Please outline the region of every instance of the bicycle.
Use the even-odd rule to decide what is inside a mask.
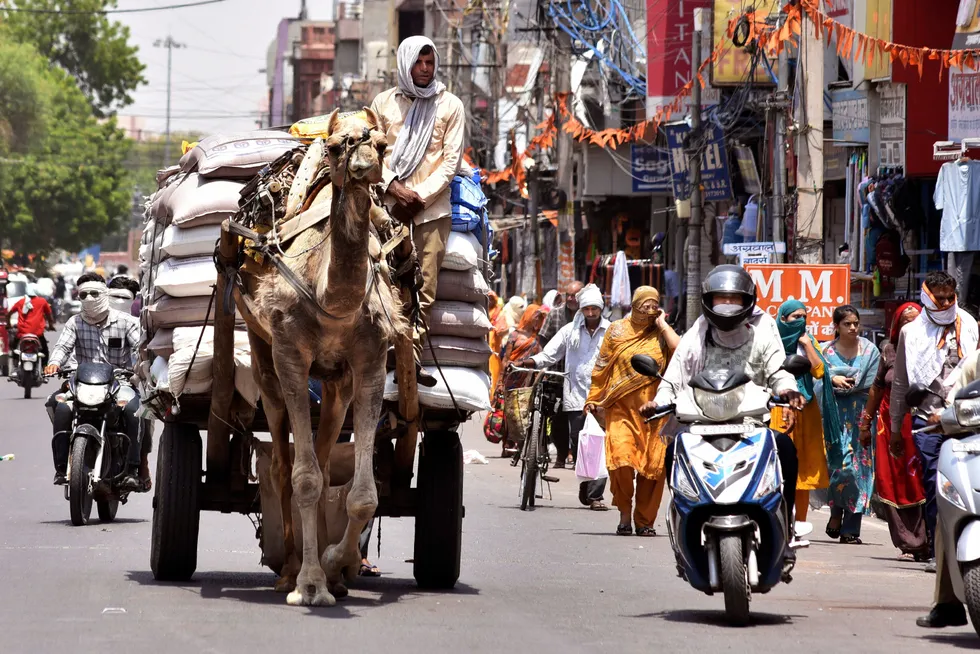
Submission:
[[[562,394],[563,381],[567,373],[516,367],[512,365],[511,371],[532,373],[536,376],[530,388],[531,394],[529,405],[529,426],[520,450],[519,456],[522,463],[521,474],[521,510],[526,511],[529,507],[534,509],[537,481],[539,477],[543,483],[557,483],[560,479],[546,475],[550,461],[547,433],[544,427],[544,420],[558,415]]]

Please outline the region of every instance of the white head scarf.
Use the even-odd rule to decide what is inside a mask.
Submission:
[[[542,302],[542,306],[546,306],[550,309],[555,308],[554,302],[558,296],[558,290],[552,289],[546,293],[544,297]]]
[[[399,180],[405,180],[415,171],[421,161],[432,139],[437,110],[437,96],[446,88],[444,84],[435,79],[439,69],[439,56],[434,44],[431,40],[423,36],[413,36],[404,40],[399,46],[397,53],[398,90],[407,97],[413,99],[412,105],[405,117],[404,122],[393,147],[389,167]],[[418,59],[421,50],[427,46],[433,50],[435,61],[433,80],[427,87],[417,87],[412,79],[411,72]]]
[[[129,289],[114,288],[108,291],[109,297],[109,303],[110,307],[117,310],[128,314],[131,310],[132,304],[135,298]]]
[[[585,317],[581,310],[590,307],[597,307],[601,309],[604,307],[603,295],[600,289],[594,284],[589,284],[582,288],[576,295],[580,308],[576,313],[574,318],[570,342],[571,349],[577,349],[580,344],[580,338],[581,330],[585,325]]]
[[[108,316],[110,307],[109,302],[108,288],[104,282],[90,281],[82,284],[77,288],[80,294],[85,291],[96,291],[100,294],[95,298],[87,297],[81,300],[81,316],[84,321],[90,324],[98,324],[104,321]]]
[[[32,283],[28,283],[26,289],[26,295],[21,310],[22,314],[26,316],[29,312],[33,310],[32,298],[37,296],[36,284]]]

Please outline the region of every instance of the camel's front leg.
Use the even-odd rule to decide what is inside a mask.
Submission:
[[[273,348],[274,360],[293,431],[295,454],[291,479],[294,498],[300,513],[302,525],[302,562],[295,589],[286,597],[289,605],[335,605],[335,598],[327,589],[325,575],[320,565],[318,547],[318,508],[323,482],[322,474],[315,455],[311,428],[308,377],[311,359],[292,344],[284,345],[277,343]]]
[[[346,374],[340,381],[322,384],[322,396],[320,417],[315,447],[316,458],[320,465],[323,476],[323,485],[319,508],[320,513],[324,515],[324,519],[319,522],[322,528],[318,535],[319,557],[323,555],[330,542],[330,530],[344,528],[344,526],[337,527],[336,520],[329,519],[334,509],[329,505],[330,469],[330,460],[331,452],[342,430],[352,395],[351,377]],[[336,579],[328,579],[330,592],[339,598],[346,597],[348,593],[347,588]],[[343,497],[346,501],[346,492]]]
[[[367,371],[355,371],[354,384],[353,413],[355,452],[355,470],[352,487],[347,499],[347,526],[341,542],[328,548],[322,562],[331,583],[339,583],[345,572],[349,580],[356,576],[360,561],[359,538],[364,527],[374,515],[378,501],[377,490],[374,478],[374,447],[377,424],[381,409],[384,387],[384,368],[372,365],[374,369]]]

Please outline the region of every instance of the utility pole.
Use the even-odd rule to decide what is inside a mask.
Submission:
[[[559,212],[558,247],[559,258],[558,267],[558,280],[559,290],[565,292],[565,285],[571,283],[575,277],[574,263],[575,259],[575,234],[572,177],[572,138],[564,130],[560,128],[557,139],[558,173],[558,191],[564,194],[564,203]],[[557,96],[565,98],[567,108],[571,113],[571,80],[570,73],[571,39],[563,33],[558,33],[557,42],[555,68],[555,90]],[[563,269],[563,264],[569,261],[563,257],[565,244],[569,245],[571,270]]]
[[[185,48],[186,45],[176,42],[169,34],[164,40],[157,39],[154,43],[154,47],[162,47],[167,49],[167,89],[166,112],[165,142],[164,153],[163,168],[170,166],[170,129],[171,107],[171,88],[172,66],[172,53],[173,49]]]
[[[806,70],[804,91],[805,120],[806,124],[801,126],[797,139],[798,164],[797,171],[798,205],[795,234],[797,241],[796,258],[799,263],[822,264],[824,163],[823,158],[823,108],[824,70],[821,64],[824,45],[814,32],[813,26],[809,25],[809,16],[803,11],[801,29],[802,37],[799,70]],[[819,64],[810,67],[810,58]]]
[[[703,10],[697,7],[694,11],[694,29],[692,33],[692,100],[690,137],[695,145],[688,151],[689,163],[691,214],[687,238],[686,295],[687,299],[686,328],[690,330],[700,314],[700,278],[702,213],[701,180],[702,150],[699,144],[702,138],[701,129],[701,88],[698,77],[702,59],[702,48]]]
[[[536,161],[528,170],[527,174],[528,196],[529,194],[528,210],[531,220],[534,245],[532,258],[535,277],[535,301],[540,302],[543,298],[543,288],[541,254],[541,237],[539,219],[539,205],[538,163]],[[543,85],[540,74],[537,78],[537,125],[543,121]],[[530,124],[528,122],[528,140],[531,136]]]
[[[783,48],[778,55],[778,69],[777,91],[773,105],[776,111],[775,128],[772,211],[773,221],[772,227],[773,239],[776,243],[785,240],[785,225],[787,186],[787,179],[785,163],[786,159],[787,132],[786,115],[786,104],[788,100],[789,80],[789,65],[787,48]],[[775,261],[781,264],[784,255],[775,254]],[[780,17],[780,22],[785,20],[784,12]]]

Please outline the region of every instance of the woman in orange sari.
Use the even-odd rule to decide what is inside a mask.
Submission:
[[[490,319],[493,328],[489,336],[489,343],[491,350],[489,365],[491,378],[491,388],[496,388],[502,371],[502,365],[500,355],[507,338],[517,326],[528,304],[522,297],[514,296],[507,303],[503,305],[495,312],[491,303]]]
[[[639,412],[640,407],[653,399],[659,386],[659,380],[641,375],[632,369],[631,358],[638,354],[650,355],[664,371],[680,338],[666,322],[664,314],[659,305],[659,294],[655,288],[643,286],[635,291],[632,302],[632,312],[627,318],[614,322],[607,331],[592,375],[592,384],[585,411],[590,412],[600,408],[605,410],[606,458],[614,504],[621,512],[616,534],[632,535],[634,522],[636,535],[648,537],[656,535],[653,525],[658,512],[664,489],[664,456],[666,447],[658,436],[662,422],[646,424]],[[635,512],[632,506],[635,494]]]
[[[529,358],[540,352],[543,346],[538,336],[549,311],[537,304],[527,306],[517,327],[510,335],[500,355],[502,373],[492,395],[492,409],[487,415],[484,426],[485,436],[491,443],[502,442],[502,458],[516,452],[516,444],[513,437],[507,434],[506,422],[504,418],[504,403],[507,391],[531,385],[532,373],[506,371],[510,363]]]

